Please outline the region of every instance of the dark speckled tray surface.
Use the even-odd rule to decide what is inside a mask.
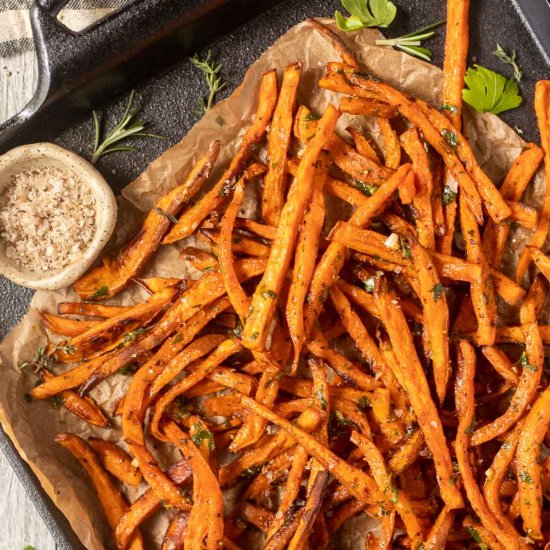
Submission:
[[[522,107],[502,116],[509,125],[523,130],[525,140],[539,140],[532,108],[532,101],[535,81],[550,76],[547,50],[550,46],[550,10],[546,0],[477,0],[472,3],[470,60],[506,74],[509,70],[491,54],[498,42],[507,50],[515,48],[524,73],[520,89],[525,100]],[[117,191],[135,178],[149,163],[186,134],[197,120],[196,101],[198,90],[204,91],[201,76],[184,57],[180,63],[159,76],[136,85],[136,100],[142,107],[143,118],[150,122],[153,130],[167,137],[165,141],[143,140],[137,142],[138,152],[131,154],[118,154],[104,157],[97,166]],[[249,65],[284,32],[307,17],[332,16],[341,4],[335,0],[281,0],[273,7],[232,32],[209,37],[213,54],[223,65],[223,78],[230,84],[221,97],[226,97],[240,82]],[[14,450],[4,433],[0,431],[0,444],[33,499],[61,549],[82,548],[65,519],[42,491],[35,477]],[[444,17],[444,0],[394,0],[399,8],[398,16],[387,35],[398,36]],[[32,297],[32,291],[20,288],[0,276],[0,338],[4,337],[25,313]],[[63,129],[52,141],[88,158],[92,141],[91,119],[87,117]],[[128,99],[112,97],[112,102],[103,109],[102,115],[108,124],[119,118]],[[441,67],[443,54],[443,30],[428,44],[434,53],[434,63]]]

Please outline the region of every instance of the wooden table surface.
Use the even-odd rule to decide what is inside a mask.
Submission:
[[[28,546],[38,550],[56,550],[56,545],[46,526],[42,520],[20,482],[11,468],[4,455],[0,451],[0,486],[2,494],[0,498],[0,550],[23,550]],[[36,77],[36,69],[34,52],[29,52],[12,58],[0,58],[0,123],[19,111],[31,97],[35,89]]]

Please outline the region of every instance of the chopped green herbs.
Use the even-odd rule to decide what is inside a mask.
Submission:
[[[444,288],[441,283],[437,283],[430,291],[432,294],[433,299],[436,303],[442,297],[444,290]]]
[[[531,484],[533,483],[533,480],[529,473],[526,471],[520,471],[518,474],[518,479],[524,483]]]
[[[458,144],[457,135],[455,132],[447,130],[442,130],[441,134],[449,145],[454,149],[456,148]]]
[[[446,206],[447,205],[451,203],[455,200],[457,194],[454,190],[453,192],[448,185],[445,185],[442,195],[442,204]]]
[[[191,441],[196,445],[200,447],[206,440],[208,450],[211,452],[215,450],[215,445],[212,433],[209,431],[203,428],[201,422],[196,422],[192,427],[195,432],[191,437]]]
[[[107,286],[103,286],[97,289],[90,297],[90,299],[94,299],[102,297],[107,295],[109,291],[109,289]]]

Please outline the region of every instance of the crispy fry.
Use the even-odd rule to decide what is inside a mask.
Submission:
[[[516,390],[507,409],[503,414],[493,421],[477,429],[473,434],[470,441],[471,445],[476,446],[486,442],[505,433],[516,423],[535,397],[537,388],[541,378],[544,360],[544,351],[539,329],[534,321],[522,326],[526,347],[523,368]]]
[[[372,475],[380,491],[390,506],[394,507],[403,520],[408,535],[411,539],[413,545],[420,541],[422,530],[421,526],[411,507],[410,501],[403,491],[399,491],[392,482],[392,474],[388,473],[388,469],[383,456],[374,443],[368,438],[354,431],[351,437],[352,442],[356,444],[359,448],[370,467]]]
[[[444,403],[447,387],[451,372],[448,337],[449,327],[449,312],[445,292],[430,256],[429,251],[411,235],[409,242],[413,263],[418,281],[420,293],[419,297],[423,306],[423,314],[424,326],[430,347],[436,391],[440,403]]]
[[[336,478],[347,487],[352,494],[362,501],[368,503],[378,493],[376,485],[372,478],[360,470],[351,466],[337,456],[300,428],[288,421],[278,416],[249,397],[243,396],[242,403],[244,407],[260,415],[270,422],[276,424],[286,432],[301,446],[305,449]]]
[[[432,400],[426,378],[415,349],[410,332],[403,313],[392,305],[396,294],[387,286],[387,282],[383,279],[378,281],[375,295],[381,315],[382,320],[389,335],[395,355],[401,366],[406,374],[403,378],[404,387],[425,437],[426,443],[433,456],[439,484],[443,500],[450,509],[462,507],[462,499],[458,490],[452,483],[452,464],[439,416]]]
[[[392,170],[397,170],[401,163],[401,148],[400,141],[396,133],[391,126],[390,122],[385,118],[377,118],[377,122],[380,128],[384,140],[385,148],[385,165]]]
[[[358,128],[352,127],[348,127],[347,132],[353,137],[354,143],[358,152],[363,156],[369,159],[378,164],[380,164],[380,160],[378,155],[369,141]]]
[[[459,471],[462,479],[465,491],[472,507],[486,529],[490,531],[505,548],[520,548],[516,537],[511,535],[502,528],[486,505],[468,461],[469,435],[474,418],[475,411],[474,396],[474,379],[476,367],[475,351],[467,341],[461,339],[459,343],[458,368],[455,386],[455,397],[458,416],[459,421],[455,443],[455,448]]]
[[[118,446],[110,441],[95,437],[91,437],[86,440],[98,456],[106,470],[124,483],[131,486],[138,486],[142,479],[141,473],[136,467],[132,465],[132,458]]]
[[[98,323],[98,321],[82,320],[78,320],[66,318],[40,311],[38,313],[42,324],[46,329],[55,334],[71,337],[75,337],[93,329]]]
[[[262,350],[265,346],[269,326],[277,304],[279,294],[295,247],[299,225],[312,192],[312,182],[315,172],[315,164],[320,153],[332,133],[339,116],[338,112],[334,107],[329,105],[320,121],[315,137],[309,142],[301,159],[297,177],[290,188],[288,198],[283,208],[276,238],[273,243],[271,253],[263,277],[254,294],[250,311],[243,332],[242,341],[244,346],[250,349]]]
[[[532,248],[541,249],[546,240],[550,226],[550,80],[541,80],[536,83],[535,90],[534,105],[541,139],[541,143],[544,154],[546,186],[546,193],[538,225],[529,243],[529,247],[524,249],[521,255],[517,266],[516,277],[516,282],[521,283],[524,277],[531,260]]]
[[[519,378],[512,363],[503,351],[493,346],[483,346],[481,350],[483,354],[493,367],[506,381],[515,386],[517,386],[519,382]]]
[[[340,37],[340,36],[333,31],[328,27],[324,25],[317,20],[312,18],[308,18],[307,22],[312,25],[325,36],[328,37],[332,44],[338,52],[345,63],[350,66],[359,69],[359,65],[352,51],[348,48],[346,44]]]
[[[311,284],[305,314],[305,324],[306,334],[310,334],[314,323],[323,308],[323,304],[328,296],[328,291],[335,282],[345,262],[345,247],[338,243],[331,243],[324,253],[316,268]],[[366,225],[387,206],[388,201],[401,182],[411,171],[411,164],[405,164],[399,168],[393,176],[377,190],[375,194],[362,206],[356,210],[349,220],[350,225],[361,227]]]
[[[480,282],[471,284],[470,293],[475,314],[478,322],[477,337],[478,342],[484,345],[493,345],[495,338],[496,314],[496,307],[492,277],[489,274],[489,266],[483,252],[481,244],[479,228],[462,193],[459,202],[459,209],[460,223],[465,242],[467,259],[480,266],[482,273]]]
[[[416,188],[417,190],[412,202],[417,213],[416,224],[418,239],[421,245],[431,250],[435,250],[435,232],[432,209],[433,177],[430,167],[430,160],[418,133],[416,129],[412,128],[401,135],[399,139],[404,149],[412,161],[415,178]]]
[[[545,277],[550,282],[550,258],[544,254],[536,248],[530,248],[531,256],[536,266],[539,270]]]
[[[427,536],[424,544],[425,550],[437,550],[445,547],[446,541],[454,520],[454,511],[450,510],[446,507],[443,507],[437,519],[430,530]]]
[[[488,509],[503,528],[509,535],[519,538],[519,534],[516,530],[513,524],[502,511],[500,500],[500,489],[516,452],[517,447],[521,432],[520,430],[521,422],[510,432],[506,436],[500,448],[495,455],[492,463],[486,474],[486,479],[483,488],[483,496]]]
[[[243,172],[254,151],[255,147],[264,137],[266,129],[272,118],[277,103],[277,79],[275,70],[270,70],[263,75],[259,89],[258,104],[253,123],[248,129],[243,138],[237,153],[233,158],[229,166],[211,190],[194,205],[189,210],[185,211],[164,239],[162,244],[168,244],[184,238],[194,232],[200,224],[211,211],[217,208],[232,191],[236,180]],[[245,177],[252,178],[262,174],[265,168],[256,167]]]
[[[82,398],[75,391],[68,390],[55,393],[60,397],[63,407],[73,414],[92,425],[102,428],[108,428],[110,423],[96,403],[90,397]],[[43,368],[40,372],[40,377],[44,383],[55,378],[54,374]]]
[[[300,78],[302,65],[299,61],[290,65],[285,69],[278,99],[271,123],[267,146],[268,150],[269,167],[264,179],[262,194],[262,211],[263,217],[267,223],[277,227],[283,206],[286,183],[286,159],[290,143],[297,90]]]
[[[325,156],[320,156],[315,172],[310,205],[305,212],[297,243],[291,284],[289,289],[286,308],[286,318],[291,338],[294,344],[294,358],[292,372],[296,371],[305,336],[303,319],[304,305],[310,282],[313,276],[318,249],[325,216],[325,204],[323,194],[323,189],[327,174],[328,164]]]
[[[504,550],[507,548],[500,543],[495,535],[488,529],[476,522],[469,516],[463,519],[463,524],[474,540],[479,540],[479,544],[491,550]]]
[[[126,312],[129,306],[114,306],[95,303],[77,302],[65,302],[58,304],[58,315],[79,315],[106,318],[114,317],[122,314]]]
[[[541,275],[537,275],[534,280],[520,308],[520,323],[524,325],[537,322],[542,311],[548,291],[548,284]]]
[[[212,471],[208,462],[195,445],[194,439],[179,429],[175,423],[168,421],[162,427],[168,438],[180,451],[185,458],[190,462],[193,473],[193,497],[194,503],[190,514],[185,537],[185,546],[189,548],[200,548],[206,538],[205,548],[209,550],[216,550],[221,546],[223,538],[223,512],[224,506],[222,493],[215,475]]]
[[[400,448],[396,452],[389,461],[389,465],[391,469],[396,475],[401,473],[412,464],[415,462],[420,452],[424,447],[424,437],[421,430],[416,430]]]
[[[171,225],[170,217],[176,216],[182,205],[186,203],[197,193],[201,186],[208,177],[216,161],[220,145],[218,141],[213,141],[209,147],[208,153],[202,157],[189,174],[185,182],[172,190],[157,201],[154,209],[150,211],[137,234],[126,245],[116,259],[104,258],[103,265],[93,269],[80,278],[74,285],[76,291],[82,299],[106,299],[114,296],[126,287],[130,280],[139,274],[158,247]]]
[[[277,228],[272,226],[260,223],[250,219],[237,217],[235,220],[235,227],[241,229],[248,231],[257,235],[265,239],[272,241],[275,237]]]
[[[182,513],[178,513],[172,517],[163,539],[161,550],[184,550],[184,540],[188,517]]]
[[[536,400],[527,415],[521,429],[521,436],[517,447],[516,462],[520,513],[523,519],[524,531],[534,540],[544,540],[542,530],[543,526],[542,513],[542,469],[539,462],[541,449],[540,447],[550,424],[550,389],[548,386]]]
[[[396,115],[396,110],[392,107],[382,102],[369,99],[365,99],[357,97],[342,97],[339,106],[339,110],[344,113],[369,117],[383,118],[388,119]]]
[[[128,511],[128,505],[123,496],[107,473],[101,465],[95,453],[85,441],[76,435],[67,433],[61,433],[56,436],[55,441],[70,451],[86,470],[92,482],[95,491],[98,497],[107,520],[111,528],[115,529],[120,519]],[[132,550],[136,550],[144,548],[142,537],[139,531],[135,530],[134,533],[128,541],[128,547]]]

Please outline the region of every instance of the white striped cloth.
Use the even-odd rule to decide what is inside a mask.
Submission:
[[[30,24],[28,10],[34,0],[0,0],[0,57],[8,57],[33,48],[32,30]],[[133,0],[70,0],[58,16],[59,21],[70,29],[76,31],[80,31],[111,12],[128,4]]]

